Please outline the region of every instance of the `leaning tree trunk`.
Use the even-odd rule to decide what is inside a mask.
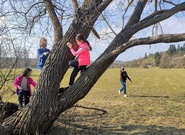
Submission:
[[[78,80],[66,91],[60,96],[58,96],[58,90],[60,82],[60,75],[65,72],[58,72],[65,69],[61,67],[65,67],[70,59],[69,56],[69,50],[64,46],[68,40],[75,36],[77,32],[78,33],[77,29],[81,23],[75,24],[76,20],[75,20],[68,31],[65,38],[64,36],[63,40],[54,46],[44,68],[44,70],[41,74],[36,91],[33,95],[32,99],[31,104],[26,107],[23,111],[16,114],[16,119],[13,117],[8,118],[4,123],[5,128],[12,133],[17,134],[25,134],[27,133],[32,134],[45,132],[53,123],[58,117],[60,113],[71,107],[78,101],[87,95],[87,94],[100,77],[113,62],[120,53],[114,53],[112,52],[118,44],[124,40],[124,42],[128,41],[134,33],[136,31],[130,31],[127,29],[128,34],[124,34],[121,32],[105,51],[89,68],[86,72],[82,74]],[[83,33],[87,33],[91,30],[87,27]],[[64,50],[62,52],[66,55],[61,55],[60,50]],[[60,43],[64,44],[61,49]],[[72,35],[72,37],[68,37],[68,36]]]
[[[31,102],[28,106],[21,111],[18,111],[15,115],[10,117],[5,120],[3,124],[7,131],[13,134],[34,134],[43,132],[47,130],[53,123],[61,113],[72,106],[78,101],[87,95],[87,94],[100,77],[112,63],[121,52],[123,52],[130,47],[139,44],[138,42],[131,45],[123,44],[128,42],[133,35],[140,30],[167,18],[181,10],[185,10],[185,3],[180,6],[178,10],[174,10],[164,13],[160,14],[156,14],[157,18],[154,18],[154,15],[152,15],[147,18],[140,21],[140,17],[147,1],[148,0],[140,0],[137,5],[133,13],[124,29],[118,34],[105,51],[88,69],[85,73],[83,73],[73,85],[61,95],[58,95],[58,91],[59,85],[68,67],[68,62],[72,57],[69,52],[68,48],[65,45],[67,41],[74,38],[75,34],[80,32],[84,32],[87,37],[92,27],[90,28],[78,21],[78,19],[75,19],[66,34],[61,41],[55,44],[47,61],[43,71],[40,76],[36,91],[33,95]],[[99,15],[93,15],[89,17],[92,19],[90,24],[93,25],[98,16]],[[153,39],[153,41],[148,40],[144,43],[157,43],[156,39]],[[185,36],[178,40],[180,41],[185,38]],[[82,19],[84,19],[82,16],[78,16]],[[162,37],[160,41],[163,41]],[[168,38],[165,40],[168,41]],[[80,29],[82,27],[82,31]]]
[[[37,86],[29,104],[23,109],[19,111],[15,114],[8,118],[4,121],[3,125],[6,130],[12,134],[40,134],[48,129],[58,117],[63,109],[61,108],[68,108],[73,105],[67,105],[68,101],[71,100],[77,102],[79,99],[75,96],[68,100],[68,96],[65,98],[58,96],[59,89],[60,83],[62,79],[68,68],[68,63],[73,57],[70,52],[66,44],[68,41],[73,42],[77,33],[83,33],[87,37],[89,34],[95,21],[96,21],[101,12],[107,7],[112,0],[108,0],[100,3],[96,3],[87,9],[84,5],[78,12],[77,17],[72,23],[65,35],[61,40],[54,45],[48,58],[41,74],[38,81]],[[63,105],[59,104],[63,100],[65,104]],[[96,9],[95,6],[99,6]],[[67,92],[65,95],[70,93]]]

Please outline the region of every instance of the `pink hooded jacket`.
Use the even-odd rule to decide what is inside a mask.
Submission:
[[[18,94],[19,89],[18,88],[19,85],[20,87],[23,76],[19,76],[17,77],[16,78],[14,82],[14,86],[16,87],[16,93]],[[36,84],[33,80],[33,79],[29,77],[26,79],[28,79],[27,83],[29,92],[30,92],[30,97],[32,95],[31,86],[30,85],[34,86],[35,88]]]
[[[78,66],[86,66],[90,64],[90,56],[89,49],[90,51],[89,46],[87,43],[83,43],[83,44],[79,46],[77,51],[73,51],[75,50],[72,48],[70,48],[71,53],[75,56],[79,56],[77,58],[78,62]]]

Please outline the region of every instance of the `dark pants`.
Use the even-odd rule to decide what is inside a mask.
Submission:
[[[82,74],[85,70],[86,72],[87,67],[86,69],[86,66],[82,66],[78,67],[78,61],[74,60],[71,60],[69,63],[70,66],[74,67],[74,68],[71,74],[70,79],[69,85],[72,85],[73,84],[76,77],[79,71],[81,71]]]
[[[23,99],[24,99],[24,103],[25,105],[29,103],[30,96],[30,92],[28,91],[23,90],[19,90],[18,93],[19,106],[22,107],[23,103]]]

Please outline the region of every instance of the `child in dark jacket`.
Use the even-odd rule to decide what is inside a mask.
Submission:
[[[121,67],[120,74],[120,81],[122,85],[122,88],[119,90],[118,91],[119,95],[123,90],[124,92],[124,97],[127,97],[126,92],[126,80],[128,79],[132,82],[126,71],[125,72],[124,67]]]

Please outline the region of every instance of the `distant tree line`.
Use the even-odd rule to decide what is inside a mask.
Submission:
[[[30,67],[35,68],[37,65],[37,58],[29,58],[29,50],[25,48],[15,48],[14,52],[11,53],[9,50],[5,50],[2,46],[1,44],[0,46],[0,60],[1,66],[0,64],[0,69],[7,69],[11,68],[12,64],[15,63],[15,67],[17,68],[21,68]]]
[[[152,67],[167,68],[185,68],[185,44],[183,44],[183,46],[178,45],[177,47],[173,44],[171,44],[168,49],[167,51],[163,52],[157,52],[153,54],[152,53],[147,56],[146,52],[144,58],[142,58],[130,61],[124,62],[123,65],[127,67],[136,68],[148,68]]]
[[[185,44],[184,42],[183,46],[178,45],[177,47],[173,44],[170,45],[167,51],[163,52],[157,52],[153,54],[152,53],[148,55],[145,53],[144,57],[135,60],[124,62],[117,60],[110,66],[112,68],[124,66],[132,68],[147,68],[151,67],[168,68],[185,68]],[[27,67],[36,68],[37,66],[37,58],[29,58],[29,50],[25,48],[22,49],[18,48],[15,49],[18,54],[19,54],[17,59],[17,57],[13,57],[13,55],[10,55],[3,50],[2,46],[0,46],[0,60],[1,64],[0,68],[2,69],[11,67],[12,63],[13,63],[17,60],[16,64],[16,68],[23,68]]]

